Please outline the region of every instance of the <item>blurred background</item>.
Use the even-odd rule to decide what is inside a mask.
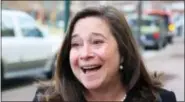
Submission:
[[[63,1],[2,1],[1,4],[2,9],[1,20],[1,37],[2,41],[1,68],[2,101],[31,101],[33,98],[38,85],[35,83],[39,80],[44,80],[48,83],[51,78],[55,69],[56,54],[63,40],[69,22],[76,12],[86,7],[92,6],[109,5],[115,7],[125,14],[125,17],[131,29],[133,35],[138,45],[144,61],[149,71],[154,71],[161,72],[164,74],[161,79],[164,84],[164,88],[174,91],[178,101],[184,101],[184,1],[113,1],[71,1],[65,0]]]

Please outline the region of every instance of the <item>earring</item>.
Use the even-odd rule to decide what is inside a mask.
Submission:
[[[120,70],[123,70],[123,66],[121,64],[120,66]]]

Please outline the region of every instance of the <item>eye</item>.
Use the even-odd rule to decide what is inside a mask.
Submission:
[[[95,40],[94,39],[93,44],[101,44],[105,42],[102,40]]]
[[[81,44],[77,43],[71,43],[71,46],[72,48],[77,47]]]

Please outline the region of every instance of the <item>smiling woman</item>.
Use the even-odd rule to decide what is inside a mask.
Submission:
[[[146,69],[137,49],[136,43],[132,35],[129,27],[122,13],[116,9],[112,7],[100,7],[96,8],[87,8],[77,13],[70,23],[65,39],[58,55],[56,72],[54,78],[54,84],[43,89],[38,89],[35,96],[34,101],[68,101],[82,102],[89,101],[114,101],[137,102],[157,102],[163,100],[164,96],[171,100],[166,102],[175,102],[175,97],[173,92],[169,92],[158,87],[154,83],[151,79]],[[163,93],[163,97],[159,97],[161,96],[160,92],[164,92]]]
[[[100,91],[105,92],[107,88],[108,90],[111,85],[112,87],[111,83],[115,83],[113,84],[118,86],[121,90],[123,90],[120,78],[120,74],[118,74],[120,60],[121,56],[119,54],[118,46],[116,40],[111,32],[107,23],[102,19],[101,18],[92,16],[93,17],[87,17],[80,20],[76,23],[74,30],[72,34],[72,40],[70,54],[70,62],[71,68],[73,73],[77,78],[83,85],[84,87],[88,89],[89,96],[90,98],[92,93],[92,95],[94,95],[93,92]],[[106,99],[111,98],[109,97],[108,97],[104,99]],[[112,96],[112,97],[116,97],[117,96]],[[96,97],[96,96],[92,96],[92,97]]]

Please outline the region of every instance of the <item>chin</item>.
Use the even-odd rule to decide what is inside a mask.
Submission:
[[[98,89],[98,88],[102,86],[100,85],[102,85],[100,81],[94,81],[90,82],[82,82],[82,83],[86,89],[90,90],[94,89]]]
[[[86,89],[90,90],[97,89],[101,86],[100,85],[94,84],[86,84],[84,85]]]

